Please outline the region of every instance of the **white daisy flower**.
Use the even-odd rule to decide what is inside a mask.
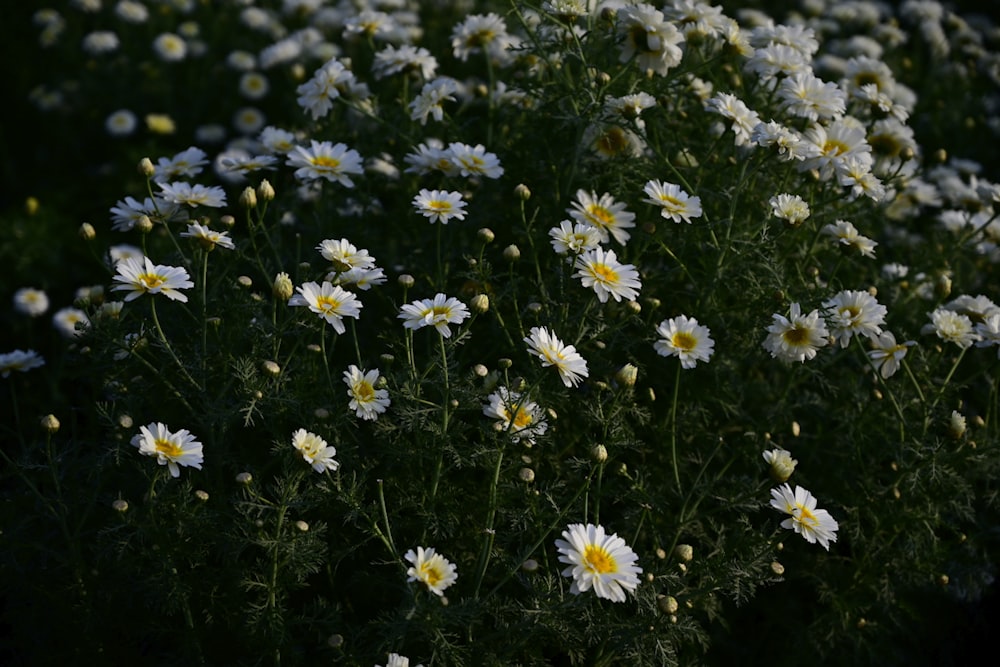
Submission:
[[[662,356],[674,356],[680,359],[682,368],[689,369],[694,368],[699,361],[708,362],[714,351],[714,342],[707,327],[700,325],[695,318],[688,318],[685,314],[680,316],[664,320],[655,328],[660,337],[654,344],[654,349]]]
[[[443,596],[444,590],[454,584],[458,577],[456,566],[436,552],[434,548],[425,548],[418,546],[415,552],[412,548],[403,557],[413,565],[407,570],[408,581],[419,581],[425,584],[429,591],[439,596]]]
[[[789,519],[784,520],[781,524],[782,528],[791,529],[801,535],[810,543],[818,543],[828,551],[830,542],[836,542],[839,525],[827,511],[816,507],[817,502],[810,492],[798,485],[794,492],[787,483],[771,490],[772,499],[770,503],[771,507],[790,515]]]
[[[556,539],[555,544],[559,553],[558,560],[569,566],[562,571],[562,575],[573,579],[570,590],[572,594],[577,595],[592,588],[598,597],[617,602],[625,602],[627,592],[634,592],[640,581],[639,576],[644,571],[636,563],[639,556],[616,534],[608,535],[603,526],[591,524],[571,524],[562,533],[563,539]]]
[[[529,346],[529,352],[539,358],[545,367],[551,366],[556,368],[565,387],[576,387],[582,379],[590,376],[586,360],[578,353],[573,345],[566,345],[554,334],[544,327],[533,327],[530,331],[530,335],[524,338],[524,342]]]

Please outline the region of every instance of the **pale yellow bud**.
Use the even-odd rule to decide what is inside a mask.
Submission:
[[[272,292],[276,299],[283,301],[287,301],[294,295],[294,286],[288,274],[284,272],[279,272],[275,278],[272,287]]]

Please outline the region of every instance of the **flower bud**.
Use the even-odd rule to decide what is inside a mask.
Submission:
[[[79,228],[78,233],[79,237],[85,241],[93,241],[96,237],[96,231],[94,227],[88,222],[83,222]]]
[[[772,571],[775,575],[780,576],[784,574],[785,570],[784,566],[778,561],[773,561],[770,566]]]
[[[323,407],[319,407],[314,410],[314,415],[317,419],[321,420],[325,420],[329,418],[330,414],[329,410]]]
[[[965,417],[956,410],[953,410],[950,417],[948,429],[949,435],[954,439],[960,439],[965,434],[967,427],[967,422]]]
[[[133,420],[129,414],[123,414],[118,417],[118,422],[119,426],[123,429],[129,429],[133,427]]]
[[[591,457],[596,463],[600,463],[602,464],[606,462],[608,458],[608,451],[604,444],[596,444],[590,450]]]
[[[237,474],[235,478],[236,482],[242,485],[249,485],[253,480],[252,474],[248,472],[242,472]]]
[[[674,551],[674,555],[679,559],[686,562],[690,562],[693,558],[693,546],[686,544],[680,544],[675,547]]]
[[[470,308],[474,313],[481,314],[488,312],[490,304],[489,297],[485,294],[480,293],[473,297],[470,302]]]
[[[299,531],[304,532],[308,532],[309,528],[310,528],[308,523],[302,520],[297,520],[294,525]]]
[[[147,234],[152,231],[153,227],[153,223],[151,219],[146,215],[141,215],[137,220],[134,225],[135,229],[137,229],[140,233]]]
[[[792,458],[790,452],[780,448],[776,448],[762,453],[764,460],[769,463],[770,467],[769,473],[772,479],[780,483],[786,481],[793,473],[798,461]]]
[[[657,596],[657,605],[661,612],[669,615],[674,614],[678,611],[679,605],[677,600],[672,596],[671,596],[661,594]]]
[[[637,380],[638,369],[635,365],[628,363],[623,366],[615,373],[614,378],[619,385],[626,388],[633,388]]]
[[[275,198],[276,193],[274,188],[267,179],[263,179],[257,188],[256,193],[259,200],[265,202],[271,201]]]
[[[516,245],[512,244],[506,247],[503,251],[503,256],[507,261],[512,263],[518,261],[521,255],[519,248]]]
[[[341,647],[344,643],[344,637],[339,634],[332,634],[327,640],[327,644],[332,648],[337,648]]]
[[[139,162],[137,166],[138,172],[145,177],[149,178],[153,176],[155,172],[155,168],[149,157],[143,157]]]
[[[129,508],[128,502],[123,499],[118,498],[112,502],[111,507],[116,511],[120,513],[126,512]]]
[[[495,234],[491,229],[487,228],[482,228],[477,231],[477,236],[481,242],[486,243],[492,243],[495,239]]]
[[[522,183],[521,183],[516,186],[514,191],[516,196],[522,201],[526,201],[530,199],[532,193],[528,187]]]
[[[530,468],[525,467],[525,468],[520,469],[518,475],[522,482],[530,483],[533,482],[535,478],[535,472]]]
[[[241,287],[248,289],[252,287],[253,283],[252,279],[248,276],[242,275],[237,278],[237,284]]]
[[[226,214],[227,215],[222,215],[219,219],[220,224],[228,229],[230,229],[235,226],[236,219],[232,215]]]
[[[52,414],[48,414],[42,418],[40,422],[43,429],[50,434],[54,434],[58,432],[60,427],[60,421]]]
[[[539,566],[538,562],[533,559],[528,559],[523,562],[521,567],[523,571],[527,572],[532,573],[538,570]]]
[[[278,376],[281,372],[281,368],[279,364],[272,360],[264,360],[261,365],[263,370],[268,374],[274,377]]]
[[[198,489],[193,493],[199,501],[205,502],[209,499],[209,495],[206,491]]]
[[[39,209],[40,205],[39,201],[36,197],[30,196],[25,200],[25,211],[28,216],[32,216],[36,215]]]
[[[501,370],[505,370],[511,368],[513,363],[511,359],[507,358],[502,358],[498,360],[498,366]]]
[[[413,287],[415,283],[415,280],[413,276],[409,274],[401,274],[398,278],[398,284],[405,289],[408,289]]]
[[[288,274],[284,272],[279,272],[275,278],[272,287],[272,292],[275,298],[281,301],[287,301],[294,295],[294,286]]]
[[[249,209],[257,208],[257,196],[255,190],[248,185],[241,193],[239,197],[239,204],[243,207]]]

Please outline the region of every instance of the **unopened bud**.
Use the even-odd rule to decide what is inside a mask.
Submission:
[[[796,421],[791,422],[791,432],[794,437],[799,437],[801,430],[800,424]]]
[[[257,206],[257,196],[255,190],[251,187],[247,186],[241,193],[239,197],[239,203],[243,208],[252,209]]]
[[[533,482],[535,478],[535,472],[530,468],[525,467],[525,468],[520,469],[518,475],[522,482],[530,483]]]
[[[762,456],[766,462],[770,464],[769,474],[774,481],[781,483],[786,481],[794,471],[798,461],[791,457],[791,453],[781,448],[777,448],[772,450],[763,452]]]
[[[88,222],[83,222],[79,228],[78,233],[79,237],[85,241],[93,241],[96,237],[96,231],[94,227]]]
[[[332,634],[327,640],[327,644],[332,648],[337,648],[341,647],[344,643],[344,637],[339,634]]]
[[[510,262],[515,262],[519,260],[521,255],[519,248],[515,245],[511,244],[504,249],[502,254],[505,259]]]
[[[537,571],[539,567],[539,565],[537,561],[533,559],[528,559],[523,562],[521,567],[523,571],[531,573]]]
[[[483,378],[487,376],[489,372],[486,366],[482,364],[476,364],[473,368],[473,374],[478,377]]]
[[[152,231],[153,227],[153,223],[151,219],[146,215],[141,215],[136,221],[134,226],[140,233],[147,234]]]
[[[248,289],[253,286],[253,282],[250,276],[242,275],[237,278],[237,284],[241,287]]]
[[[679,607],[678,601],[672,596],[671,596],[661,594],[657,596],[657,605],[661,612],[670,615],[674,614],[678,611]]]
[[[511,359],[507,358],[502,358],[498,360],[498,367],[502,370],[506,370],[512,367],[513,363]]]
[[[776,575],[780,576],[784,574],[785,570],[784,566],[778,561],[773,561],[770,566],[773,573]]]
[[[299,531],[303,532],[307,532],[310,528],[308,523],[302,520],[295,521],[295,526]]]
[[[261,365],[263,370],[268,374],[275,377],[281,373],[281,368],[279,364],[272,360],[264,360]]]
[[[319,407],[314,410],[314,415],[317,419],[321,420],[325,420],[329,418],[330,414],[329,410],[323,407]]]
[[[276,195],[275,189],[274,188],[267,179],[263,179],[257,188],[256,193],[258,199],[264,202],[268,202],[274,199]]]
[[[615,373],[614,378],[615,380],[620,386],[628,388],[634,387],[637,380],[638,369],[635,365],[628,363],[623,366]]]
[[[674,551],[674,555],[679,559],[686,562],[690,562],[693,558],[693,546],[686,544],[680,544],[675,547]]]
[[[54,434],[58,432],[60,427],[60,421],[52,414],[48,414],[42,418],[40,422],[43,429],[50,434]]]
[[[137,166],[138,172],[145,177],[149,178],[153,176],[155,172],[155,168],[151,160],[147,157],[143,157],[139,162]]]
[[[132,428],[134,423],[132,417],[127,414],[123,414],[118,417],[118,423],[120,427],[124,429],[128,429]]]
[[[116,511],[120,513],[124,513],[129,509],[129,505],[127,501],[123,499],[117,499],[112,502],[111,507]]]
[[[530,199],[532,193],[528,187],[522,183],[521,183],[516,186],[514,191],[516,196],[522,201],[526,201]]]
[[[482,228],[477,231],[477,236],[481,242],[486,243],[492,243],[495,239],[495,234],[491,229],[487,228]]]
[[[967,427],[966,418],[955,409],[951,414],[948,429],[949,435],[954,439],[960,439],[965,434]]]
[[[272,292],[275,298],[281,301],[287,301],[294,295],[294,286],[288,274],[284,272],[279,272],[275,278],[272,287]]]
[[[242,485],[247,485],[251,483],[253,479],[251,473],[247,472],[242,472],[237,474],[235,478],[236,482]]]
[[[480,293],[473,297],[470,302],[470,307],[473,312],[480,314],[488,312],[490,304],[489,297],[485,294]]]
[[[409,274],[401,274],[398,278],[398,284],[405,289],[408,289],[413,287],[415,283],[415,280],[413,276]]]
[[[604,444],[596,444],[591,449],[591,456],[594,461],[598,463],[605,463],[608,458],[608,451]]]
[[[205,502],[209,499],[209,495],[206,491],[198,489],[193,493],[199,501]]]
[[[235,226],[235,220],[234,216],[227,214],[220,216],[219,221],[221,225],[229,229]]]

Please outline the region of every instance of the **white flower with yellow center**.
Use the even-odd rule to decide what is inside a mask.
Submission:
[[[588,224],[598,231],[601,243],[607,243],[612,235],[620,245],[625,245],[631,235],[625,229],[634,227],[635,214],[626,210],[625,204],[618,202],[608,193],[604,193],[599,197],[593,192],[588,192],[581,189],[576,192],[576,199],[567,211],[572,218],[578,222]]]
[[[818,310],[813,310],[807,315],[802,315],[799,303],[791,303],[789,317],[778,314],[772,314],[773,322],[767,329],[768,334],[762,346],[769,351],[772,357],[787,362],[797,361],[802,362],[815,357],[818,349],[828,343],[827,338],[829,334]]]
[[[783,528],[790,529],[801,535],[810,543],[818,543],[829,551],[829,543],[837,541],[838,523],[827,511],[816,507],[817,502],[810,492],[799,486],[793,491],[787,483],[771,490],[772,499],[770,506],[791,516],[780,524]]]
[[[915,341],[908,341],[897,344],[895,337],[891,332],[885,331],[876,338],[871,339],[872,349],[867,354],[883,378],[889,378],[898,371],[900,363],[907,353],[909,347],[915,345]]]
[[[332,144],[332,142],[311,140],[309,149],[298,145],[289,153],[286,161],[287,165],[296,168],[295,177],[303,181],[313,181],[321,178],[331,182],[337,182],[351,189],[354,185],[349,174],[363,174],[361,154],[342,143]]]
[[[596,596],[617,602],[625,602],[627,592],[633,592],[639,583],[639,576],[643,571],[636,563],[638,556],[617,534],[607,535],[603,526],[591,524],[571,524],[562,533],[563,539],[556,539],[555,544],[559,553],[558,560],[570,566],[562,571],[562,575],[574,579],[569,592],[576,595],[593,588]]]
[[[822,233],[835,238],[841,244],[847,246],[856,248],[864,257],[875,258],[875,247],[879,244],[868,237],[862,236],[851,222],[842,220],[838,220],[833,224],[827,224],[821,229]]]
[[[714,342],[707,327],[700,325],[695,318],[688,318],[685,314],[680,316],[664,320],[658,325],[656,330],[660,337],[654,344],[654,349],[662,356],[674,356],[680,359],[682,368],[688,369],[694,368],[699,361],[708,362],[714,351]]]
[[[15,292],[13,300],[15,308],[20,313],[33,317],[37,317],[45,313],[49,307],[49,300],[47,294],[42,290],[29,287],[19,289]]]
[[[453,218],[460,220],[464,219],[466,215],[465,206],[461,193],[448,191],[421,189],[411,202],[417,212],[428,218],[432,223],[437,222],[445,224]]]
[[[456,567],[432,548],[425,548],[418,546],[416,550],[410,549],[403,557],[413,565],[407,571],[408,581],[419,581],[425,584],[430,592],[442,597],[445,589],[454,584],[458,577]]]
[[[770,197],[769,202],[771,207],[772,215],[787,222],[791,227],[796,227],[802,224],[810,215],[810,209],[808,205],[802,198],[797,195],[783,193]]]
[[[623,298],[633,302],[637,297],[641,285],[638,272],[633,265],[619,263],[614,251],[597,248],[583,254],[576,259],[575,266],[578,270],[573,276],[580,278],[583,286],[594,289],[600,302],[604,303],[612,296],[616,302]]]
[[[529,446],[535,443],[535,437],[544,434],[547,429],[543,410],[535,403],[529,400],[527,396],[501,386],[493,393],[488,396],[488,404],[483,406],[483,414],[497,420],[495,424],[497,430],[503,433],[509,433],[512,441],[516,443],[522,440]]]
[[[304,460],[311,465],[316,472],[322,473],[327,470],[336,471],[340,464],[334,458],[336,451],[335,447],[331,446],[321,437],[304,429],[298,429],[292,434],[292,445],[301,455]]]
[[[434,326],[441,335],[446,338],[451,336],[450,323],[459,324],[469,317],[470,313],[467,306],[457,299],[439,293],[432,299],[423,299],[402,306],[401,311],[397,317],[404,320],[404,328],[416,330],[427,326]]]
[[[132,438],[131,444],[139,449],[140,454],[156,457],[159,465],[166,465],[172,477],[176,478],[180,475],[179,466],[191,467],[201,470],[203,460],[203,446],[187,429],[182,429],[176,432],[171,432],[165,424],[156,422],[140,428],[140,432]]]
[[[7,378],[12,371],[26,372],[29,370],[43,366],[45,362],[43,357],[33,350],[22,351],[18,349],[11,352],[0,354],[0,377]]]
[[[147,257],[138,258],[130,257],[118,262],[116,266],[117,275],[113,279],[120,284],[113,286],[111,291],[128,291],[124,298],[126,302],[133,300],[144,294],[162,294],[171,300],[187,302],[187,296],[177,290],[194,287],[194,283],[189,279],[189,275],[184,268],[156,265]]]
[[[581,379],[590,376],[586,360],[578,353],[573,345],[566,345],[554,334],[544,327],[533,327],[530,331],[530,335],[524,338],[524,342],[529,346],[529,352],[539,358],[545,367],[551,366],[556,368],[565,387],[575,387],[580,383]]]
[[[203,186],[199,184],[192,185],[185,182],[178,182],[166,183],[162,182],[158,183],[163,199],[173,204],[179,205],[186,205],[193,208],[200,206],[219,208],[226,205],[226,193],[220,186]]]
[[[702,211],[700,198],[696,196],[691,196],[682,190],[678,185],[670,183],[664,183],[658,180],[651,180],[646,183],[643,190],[648,196],[644,201],[661,208],[661,216],[676,223],[685,222],[690,223],[692,218],[701,217]]]
[[[558,254],[565,255],[569,254],[578,255],[598,247],[600,242],[600,234],[598,229],[589,224],[580,222],[574,223],[568,220],[560,222],[560,226],[551,228],[549,234],[554,251]],[[571,262],[573,258],[567,258],[567,262]]]
[[[977,341],[981,340],[980,334],[976,332],[972,320],[967,316],[943,307],[935,310],[928,315],[932,321],[921,329],[921,334],[935,334],[942,340],[953,343],[964,349],[969,347]]]
[[[886,307],[878,303],[874,296],[865,291],[843,290],[822,304],[827,312],[832,335],[837,338],[842,348],[847,348],[853,335],[862,335],[875,341],[882,332],[881,325],[885,323]]]
[[[484,176],[488,178],[495,179],[503,175],[504,170],[495,154],[486,151],[484,146],[478,144],[474,146],[458,142],[452,142],[447,149],[448,158],[463,177],[476,176]]]
[[[295,289],[299,294],[294,294],[288,301],[289,306],[305,306],[328,322],[339,335],[345,332],[343,317],[352,317],[358,320],[363,305],[352,292],[347,291],[325,280],[321,285],[314,282],[308,282]]]
[[[352,364],[343,374],[343,379],[348,388],[348,395],[351,399],[349,406],[355,412],[356,416],[366,420],[376,420],[379,414],[384,413],[391,403],[386,389],[376,389],[376,385],[379,379],[379,372],[376,368],[368,372]]]
[[[181,237],[191,238],[197,242],[200,246],[206,250],[212,250],[217,246],[227,249],[234,249],[234,241],[229,237],[227,232],[221,232],[212,230],[206,226],[196,223],[190,223],[186,231],[179,233]]]

